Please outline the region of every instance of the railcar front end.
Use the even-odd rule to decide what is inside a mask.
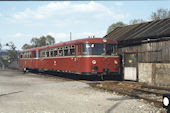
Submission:
[[[117,43],[114,41],[109,40],[108,43],[106,39],[102,39],[104,40],[98,42],[96,41],[88,43],[88,42],[80,44],[79,44],[75,47],[80,49],[77,49],[77,56],[75,59],[75,60],[77,63],[77,72],[79,72],[82,74],[88,75],[97,74],[102,76],[105,75],[116,75],[121,76],[119,75],[120,65],[119,58],[117,54]]]

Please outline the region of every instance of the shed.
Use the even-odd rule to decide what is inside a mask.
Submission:
[[[119,27],[114,30],[105,36],[103,37],[105,38],[114,39],[112,40],[117,40],[118,42],[119,55],[122,56],[123,78],[126,80],[132,80],[142,82],[153,85],[170,85],[170,18],[166,18],[168,19],[164,19],[153,21],[147,22],[133,25],[129,25],[124,27]]]

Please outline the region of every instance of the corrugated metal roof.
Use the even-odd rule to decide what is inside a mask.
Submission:
[[[168,19],[164,19],[153,21],[147,22],[133,25],[129,25],[124,27],[119,27],[114,30],[107,35],[102,38],[108,38],[116,40],[119,42],[129,40],[138,40],[149,39],[147,38],[151,39],[155,39],[163,37],[170,37],[170,18],[166,18]]]

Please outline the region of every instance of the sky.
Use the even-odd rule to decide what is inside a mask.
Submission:
[[[25,43],[30,44],[30,40],[34,37],[39,37],[43,35],[51,35],[56,39],[56,43],[68,41],[70,40],[70,31],[72,34],[72,40],[86,38],[90,36],[101,37],[105,36],[108,28],[112,24],[121,21],[126,24],[129,24],[129,21],[133,19],[142,19],[146,21],[150,21],[150,15],[154,12],[161,8],[170,10],[170,0],[165,1],[21,1],[23,2],[17,1],[0,1],[0,42],[5,50],[9,48],[4,45],[9,42],[13,42],[19,51]]]

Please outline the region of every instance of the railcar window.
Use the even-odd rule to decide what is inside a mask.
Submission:
[[[27,51],[27,58],[29,58],[29,53]]]
[[[50,57],[53,57],[53,51],[50,51]]]
[[[83,44],[83,49],[82,47],[83,51],[82,54],[85,55],[90,55],[90,47],[91,45],[87,43],[88,44]]]
[[[35,55],[34,58],[38,58],[39,56],[39,51],[35,51]]]
[[[28,51],[26,54],[26,58],[28,58]]]
[[[25,53],[25,58],[27,58],[27,53]]]
[[[91,44],[92,51],[92,55],[104,55],[105,54],[104,49],[104,44],[93,43],[95,44]]]
[[[112,44],[106,44],[106,55],[116,55],[117,51],[116,45]]]
[[[75,47],[76,46],[72,45],[70,47],[70,54],[69,52],[70,56],[76,55],[75,54]]]
[[[25,52],[24,54],[24,58],[27,58],[27,54]]]
[[[45,51],[42,51],[41,53],[41,57],[45,57]]]
[[[26,56],[27,59],[28,55],[26,51],[25,55],[26,53],[25,57]]]
[[[63,56],[63,50],[61,50],[63,49],[59,50],[59,56]]]
[[[20,58],[23,58],[23,56],[24,55],[20,54]]]
[[[64,48],[64,56],[69,56],[69,48],[70,47],[66,46]]]
[[[69,56],[69,52],[68,49],[65,49],[64,52],[64,56]]]
[[[40,53],[40,57],[44,57],[44,51],[41,51]]]
[[[49,51],[46,52],[46,57],[49,57]]]
[[[36,51],[33,51],[32,56],[34,59],[36,56]]]
[[[58,56],[58,51],[56,50],[54,50],[54,57]]]
[[[29,54],[28,58],[31,58],[31,53],[29,51],[28,56]]]
[[[75,49],[70,49],[70,54],[71,56],[75,55]]]
[[[25,53],[23,53],[23,58],[25,58]]]

